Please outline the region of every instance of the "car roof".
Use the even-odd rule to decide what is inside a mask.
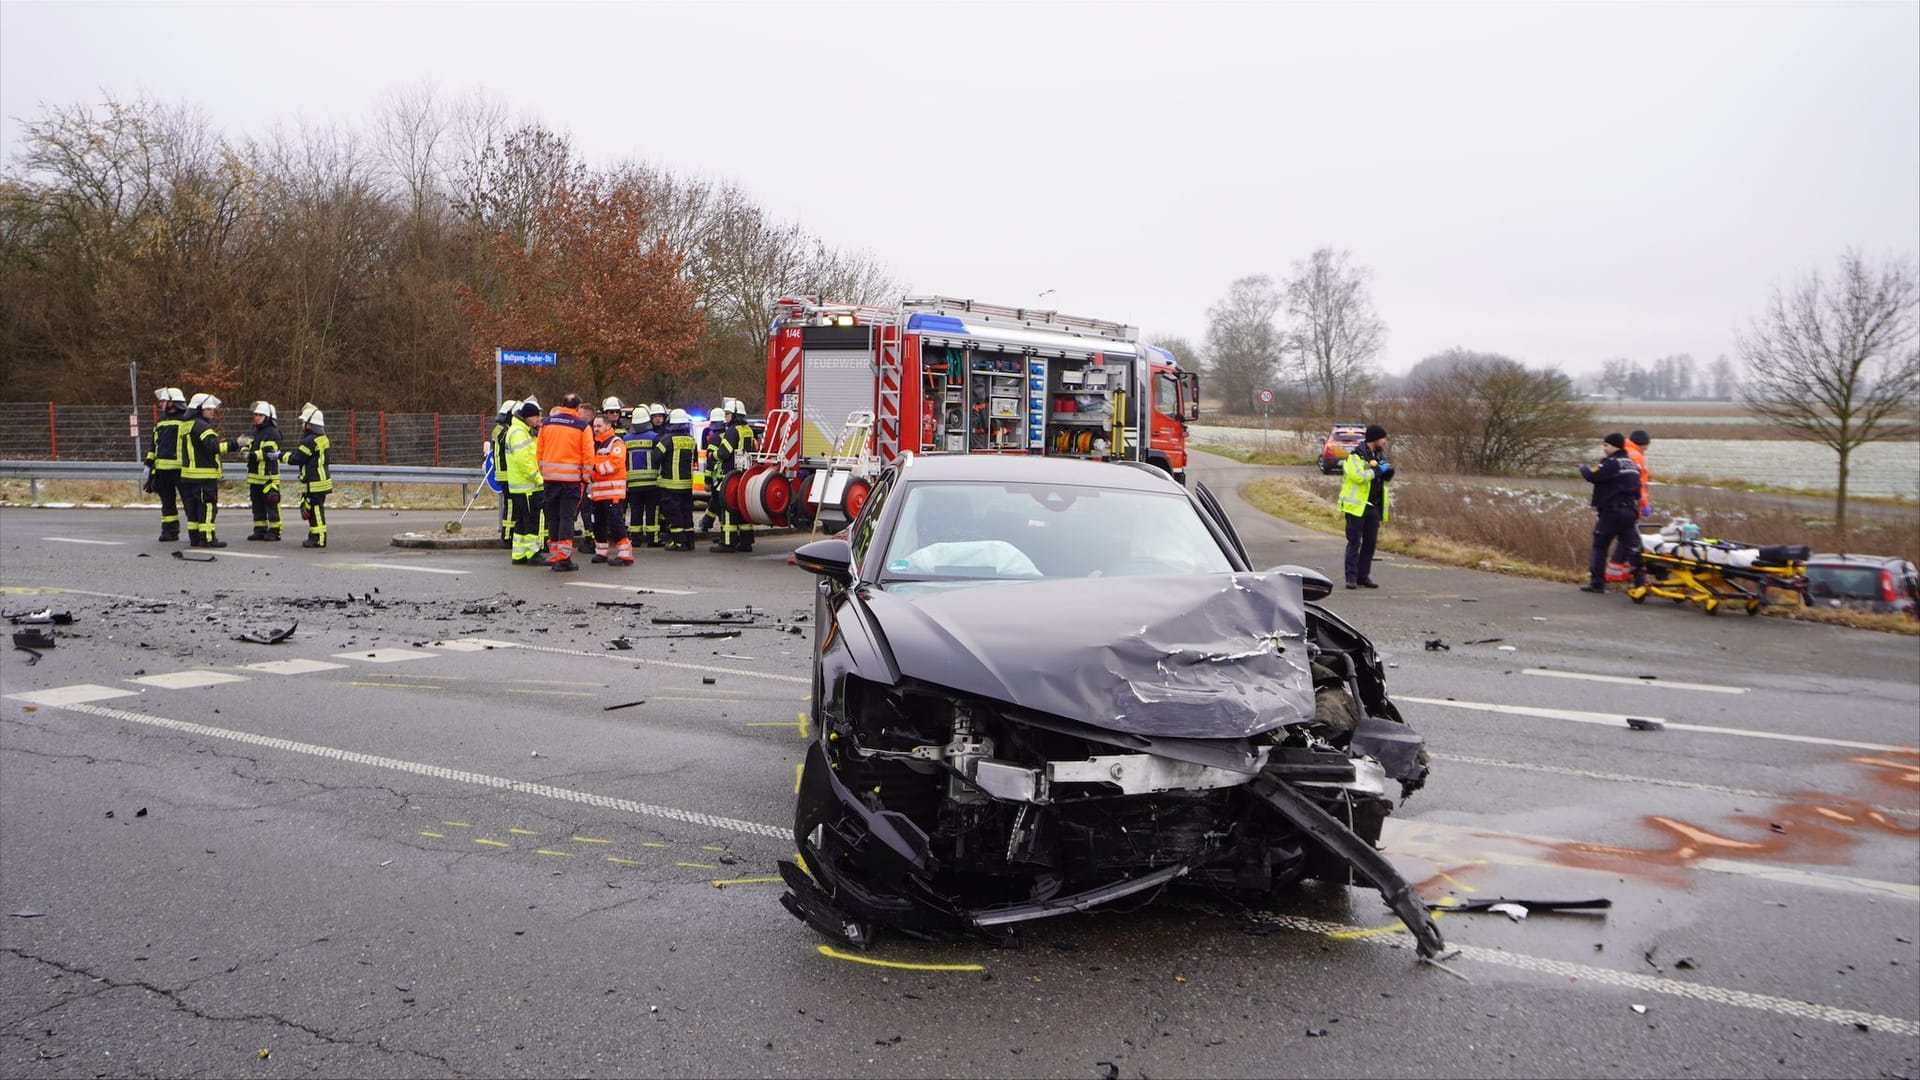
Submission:
[[[1827,553],[1815,553],[1807,561],[1808,565],[1837,565],[1879,568],[1899,568],[1909,565],[1906,560],[1898,556]]]
[[[1158,470],[1126,464],[1066,458],[997,454],[941,454],[914,457],[900,468],[902,481],[913,483],[934,481],[1007,483],[1022,482],[1164,492],[1184,495],[1186,490]]]

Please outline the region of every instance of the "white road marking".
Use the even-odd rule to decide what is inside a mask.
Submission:
[[[770,825],[502,777],[352,751],[81,703],[58,706],[73,711],[200,736],[227,740],[323,758],[515,792],[740,833],[792,841],[793,828]]]
[[[368,562],[357,562],[353,563],[323,563],[319,565],[335,568],[364,569],[386,569],[454,575],[463,575],[471,572],[466,570],[396,564]]]
[[[328,670],[343,669],[348,665],[305,659],[292,659],[243,665],[243,668],[272,674],[291,675],[309,673]]]
[[[1488,841],[1507,840],[1560,849],[1577,842],[1567,839],[1421,821],[1390,818],[1383,825],[1382,844],[1388,852],[1448,865],[1467,858],[1483,858],[1495,864],[1519,867],[1550,867],[1566,873],[1564,864],[1523,852],[1489,847]],[[1920,885],[1800,870],[1773,864],[1706,857],[1689,865],[1694,869],[1856,894],[1920,902]]]
[[[785,841],[791,841],[792,829],[545,785],[225,729],[82,703],[60,706],[74,712],[336,760],[521,793]],[[1590,985],[1607,985],[1848,1026],[1863,1024],[1871,1029],[1909,1037],[1920,1035],[1920,1021],[1691,982],[1645,975],[1479,946],[1456,945],[1458,959],[1575,979]],[[1286,914],[1256,913],[1256,918],[1288,929],[1323,936],[1350,935],[1365,928]],[[1350,942],[1391,946],[1395,934],[1343,938]]]
[[[1643,686],[1666,689],[1681,689],[1728,694],[1745,694],[1750,692],[1749,688],[1720,684],[1697,683],[1672,680],[1628,677],[1536,668],[1522,670],[1524,675],[1586,680]]]
[[[172,601],[132,595],[101,592],[54,586],[0,586],[0,594],[74,594],[107,598],[138,601],[151,604],[168,604]]]
[[[201,669],[132,678],[128,681],[159,688],[176,690],[189,689],[242,681],[247,681],[247,677],[223,672]]]
[[[605,583],[579,582],[567,582],[569,586],[632,592],[639,594],[696,595],[695,590],[684,590],[639,586],[633,586]]]
[[[36,705],[52,707],[64,707],[88,702],[135,695],[139,692],[90,684],[77,684],[69,686],[30,692],[6,694],[6,698]]]
[[[1444,753],[1429,751],[1430,757],[1435,760],[1606,781],[1692,790],[1744,797],[1786,801],[1795,797],[1786,793],[1643,776],[1577,769],[1569,767]],[[1875,805],[1877,811],[1891,816],[1920,817],[1920,810]]]
[[[283,559],[281,555],[268,554],[255,552],[246,552],[227,550],[220,553],[220,557],[232,557],[256,559]]]
[[[733,675],[811,685],[811,677],[795,676],[707,665],[635,657],[627,652],[593,652],[557,647],[515,643],[507,643],[509,647],[549,653],[620,662],[626,664],[640,664],[711,673]]]
[[[400,648],[383,648],[378,649],[332,654],[337,659],[344,659],[375,663],[393,663],[438,656],[436,653]]]
[[[1614,727],[1627,727],[1627,714],[1604,713],[1396,695],[1396,701],[1524,716]],[[1673,722],[1660,717],[1640,716],[1635,718],[1657,721],[1667,729],[1846,748],[1913,753],[1920,750],[1916,747],[1736,728]]]
[[[1472,945],[1459,945],[1457,959],[1574,979],[1586,985],[1605,985],[1812,1020],[1852,1026],[1862,1024],[1872,1030],[1910,1037],[1920,1034],[1920,1021],[1704,984],[1611,969]],[[1293,915],[1257,912],[1255,918],[1284,928],[1324,936],[1348,935],[1360,928]],[[1378,946],[1394,944],[1398,934],[1352,937],[1344,940]]]
[[[41,537],[43,541],[106,546],[124,546],[125,542],[63,537]]]
[[[465,638],[430,642],[427,647],[456,652],[476,652],[496,648],[512,647],[510,643],[500,642],[477,638]]]

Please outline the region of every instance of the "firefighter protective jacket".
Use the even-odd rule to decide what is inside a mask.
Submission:
[[[637,427],[630,429],[624,441],[628,455],[627,484],[629,488],[647,488],[655,486],[659,477],[659,466],[655,458],[654,446],[663,433],[649,425],[645,427]]]
[[[183,421],[187,426],[181,446],[181,479],[188,481],[221,480],[223,473],[222,455],[233,448],[197,410],[191,411]]]
[[[624,442],[618,434],[609,431],[604,437],[596,436],[594,440],[595,454],[591,467],[587,493],[590,500],[597,502],[619,502],[626,498],[627,451]]]
[[[333,481],[330,474],[330,439],[324,432],[308,430],[299,445],[285,456],[286,463],[297,467],[304,492],[315,495],[333,490]]]
[[[669,491],[692,491],[698,447],[688,425],[669,425],[655,444],[656,459],[659,463],[659,488]]]
[[[253,430],[253,442],[248,451],[247,461],[248,469],[247,478],[249,485],[272,489],[278,487],[280,463],[280,434],[274,421],[270,419]]]
[[[543,480],[537,453],[537,437],[534,430],[523,417],[514,416],[501,440],[504,450],[503,478],[509,494],[530,494],[542,490]]]
[[[185,410],[176,404],[169,404],[153,428],[149,448],[145,456],[146,465],[157,471],[179,471],[182,466],[181,438],[191,426],[191,421],[186,419]]]
[[[583,483],[589,480],[589,468],[595,455],[589,415],[582,409],[559,406],[553,409],[543,424],[537,436],[537,452],[541,474],[547,483]]]
[[[723,429],[709,453],[710,457],[718,457],[717,473],[722,476],[745,464],[740,455],[753,452],[755,444],[755,431],[746,420],[739,420]]]

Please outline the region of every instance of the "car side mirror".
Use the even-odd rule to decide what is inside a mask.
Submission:
[[[1333,592],[1332,580],[1317,571],[1303,566],[1292,564],[1274,566],[1269,572],[1286,574],[1298,577],[1301,581],[1304,600],[1317,601],[1325,598]]]
[[[851,545],[844,539],[835,537],[814,541],[794,550],[795,565],[811,573],[829,578],[839,584],[844,585],[851,583]]]

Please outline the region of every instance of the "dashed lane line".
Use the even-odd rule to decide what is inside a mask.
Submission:
[[[791,837],[791,829],[556,787],[214,727],[84,703],[59,706],[73,712],[357,764],[483,786],[752,835],[783,839]],[[1590,985],[1610,985],[1811,1020],[1867,1027],[1910,1037],[1920,1035],[1920,1021],[1780,997],[1656,977],[1477,946],[1458,946],[1458,958],[1474,962],[1584,980]],[[1276,913],[1258,913],[1259,918],[1285,928],[1322,936],[1353,933],[1365,928]],[[617,856],[606,856],[607,861],[623,865],[631,864]],[[1385,938],[1359,938],[1361,942],[1385,943]]]
[[[109,546],[124,546],[125,542],[65,537],[41,537],[43,541],[75,544]]]
[[[568,582],[568,586],[628,592],[638,594],[656,594],[684,596],[698,594],[693,590],[684,590],[642,586],[633,586],[605,583],[583,582]]]
[[[793,835],[790,827],[780,827],[542,784],[307,743],[82,703],[57,706],[82,713],[189,734],[272,748],[321,758],[510,791],[743,834],[788,839]]]
[[[1698,782],[1580,769],[1570,767],[1437,752],[1429,752],[1434,760],[1579,778],[1723,794],[1740,797],[1788,801],[1796,797],[1787,793]],[[1890,816],[1920,817],[1920,810],[1874,805],[1875,810]]]
[[[1852,1026],[1863,1025],[1870,1029],[1910,1037],[1920,1034],[1920,1021],[1704,984],[1611,969],[1473,945],[1459,945],[1457,959],[1627,989],[1759,1011],[1803,1019]],[[1330,937],[1363,929],[1294,915],[1266,912],[1254,914],[1258,920],[1291,930]],[[1395,935],[1347,937],[1362,944],[1391,945]]]
[[[1750,693],[1750,688],[1720,684],[1698,683],[1651,677],[1632,677],[1536,668],[1523,669],[1523,675],[1592,681],[1631,685],[1637,685],[1660,689],[1679,689],[1736,695]]]
[[[325,567],[355,569],[383,569],[453,575],[464,575],[471,572],[467,570],[373,562],[334,562],[317,564]]]
[[[503,644],[507,647],[621,663],[664,667],[701,672],[731,675],[810,685],[812,678],[717,666],[635,657],[629,654],[596,652],[558,647],[509,642]]]
[[[1498,713],[1613,727],[1628,727],[1630,718],[1625,714],[1605,713],[1396,695],[1396,702],[1409,702],[1477,711]],[[1631,718],[1652,721],[1672,730],[1857,749],[1911,753],[1920,752],[1916,747],[1736,728],[1668,721],[1664,718],[1635,716]]]

